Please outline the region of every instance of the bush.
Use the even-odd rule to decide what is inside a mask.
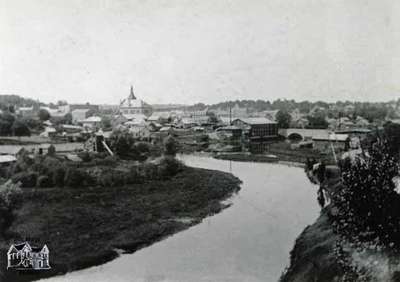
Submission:
[[[42,175],[38,177],[37,182],[37,187],[43,188],[47,188],[55,186],[54,185],[52,181],[52,179],[45,175]]]
[[[174,158],[168,157],[166,157],[162,159],[160,163],[160,170],[161,178],[166,179],[164,178],[169,178],[176,175],[179,172],[183,169],[183,164],[179,161]]]
[[[85,179],[86,176],[85,173],[76,168],[72,167],[68,168],[65,174],[64,181],[64,185],[65,185],[69,187],[79,187],[83,186]]]
[[[84,151],[79,153],[78,152],[78,157],[82,159],[83,162],[90,162],[92,159],[92,157],[88,151]]]
[[[98,180],[98,184],[99,184],[104,187],[112,187],[113,185],[113,177],[112,172],[107,172],[103,174],[102,174]]]
[[[56,153],[56,149],[54,145],[50,145],[48,149],[48,153],[46,153],[50,156],[54,156]]]
[[[102,159],[95,159],[96,165],[103,166],[115,166],[117,164],[118,158],[114,156],[107,156],[106,158]]]
[[[21,187],[25,188],[28,187],[35,187],[37,182],[37,174],[34,172],[29,172],[23,171],[12,176],[12,178],[11,178],[14,183],[21,183]]]
[[[66,172],[64,168],[61,166],[54,168],[52,175],[52,180],[55,186],[60,187],[64,186],[64,180]]]
[[[175,156],[178,150],[178,144],[175,138],[170,135],[171,136],[167,136],[164,141],[164,154],[168,156]]]

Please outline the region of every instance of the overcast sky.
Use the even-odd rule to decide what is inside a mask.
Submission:
[[[49,102],[65,99],[70,102],[115,103],[129,94],[129,87],[133,84],[136,95],[150,103],[213,103],[231,99],[264,99],[273,100],[279,98],[335,101],[339,100],[383,101],[400,98],[400,1],[396,0],[234,0],[128,0],[0,0],[0,93],[12,93]]]

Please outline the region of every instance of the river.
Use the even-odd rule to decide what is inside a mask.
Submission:
[[[301,168],[277,164],[233,162],[198,156],[186,155],[180,157],[187,165],[230,172],[239,177],[243,182],[241,191],[230,200],[232,206],[218,214],[207,218],[200,224],[132,254],[124,255],[106,264],[44,280],[54,282],[69,281],[84,282],[93,281],[100,282],[105,281],[170,282],[174,281],[225,282],[277,281],[285,267],[289,264],[289,253],[297,237],[308,224],[312,224],[319,214],[319,209],[316,199],[316,187],[311,184]]]

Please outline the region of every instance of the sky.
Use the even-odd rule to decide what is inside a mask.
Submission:
[[[73,0],[0,0],[0,94],[15,94],[48,102],[64,100],[74,103],[116,104],[129,94],[130,84],[134,87],[136,96],[149,103],[214,103],[227,100],[246,99],[276,100],[274,99],[317,100],[384,101],[400,98],[400,0],[319,0]]]

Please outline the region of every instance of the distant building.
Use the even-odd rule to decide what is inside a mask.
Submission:
[[[100,107],[99,105],[89,104],[91,103],[87,103],[85,104],[70,104],[69,106],[71,111],[78,109],[88,109],[95,113],[98,113],[100,109]]]
[[[72,122],[75,123],[79,122],[80,121],[84,120],[89,117],[90,110],[86,108],[87,109],[76,109],[71,112],[72,118]]]
[[[137,125],[129,127],[129,131],[132,135],[134,138],[147,139],[149,138],[151,133],[149,128],[146,126],[142,126]]]
[[[242,118],[233,120],[232,125],[236,126],[242,129],[247,137],[249,142],[249,148],[250,152],[255,153],[262,153],[268,150],[268,145],[278,137],[278,127],[277,123],[266,118]]]
[[[147,117],[151,115],[152,114],[152,110],[151,106],[146,103],[142,100],[136,98],[133,91],[133,87],[131,85],[130,93],[128,97],[121,102],[119,110],[122,115],[127,116],[137,114],[141,114],[146,116]]]
[[[17,114],[22,116],[25,117],[32,117],[36,116],[38,111],[34,106],[29,106],[31,107],[19,107],[16,111]]]
[[[91,116],[79,122],[82,123],[83,127],[89,129],[95,129],[100,127],[102,119],[98,116]]]
[[[279,111],[280,110],[265,110],[267,111],[263,111],[264,115],[264,117],[272,121],[276,121],[276,116]]]
[[[52,118],[61,118],[63,117],[70,112],[70,108],[69,105],[62,105],[64,106],[59,106],[56,108],[52,108],[44,106],[41,106],[40,108],[41,110],[45,110],[49,113]]]
[[[187,118],[192,120],[195,124],[200,125],[206,124],[209,122],[208,109],[209,108],[206,108],[202,110],[193,110],[187,111],[189,110],[184,111],[183,116],[183,118]]]
[[[345,134],[330,134],[326,137],[322,137],[322,136],[312,138],[314,144],[314,148],[315,148],[323,152],[330,151],[332,150],[332,146],[336,151],[344,151],[346,146],[346,141],[347,143],[349,139],[349,135]]]

